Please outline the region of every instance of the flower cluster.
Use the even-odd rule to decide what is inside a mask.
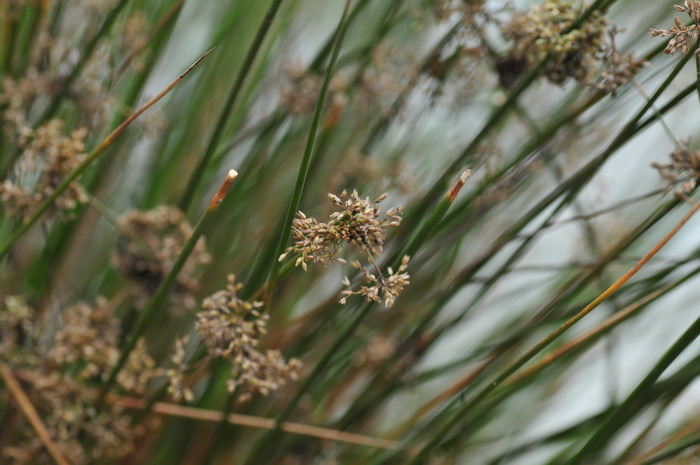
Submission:
[[[688,53],[694,44],[690,43],[700,38],[700,1],[685,0],[684,5],[673,5],[677,12],[686,13],[690,18],[693,24],[688,26],[684,25],[681,19],[677,17],[675,19],[675,26],[667,30],[661,29],[651,29],[650,34],[653,37],[663,37],[672,36],[663,52],[671,55],[679,51],[682,55]],[[700,54],[700,48],[694,51],[696,55]]]
[[[33,323],[34,312],[27,304],[24,298],[20,296],[6,296],[0,307],[0,358],[14,364],[23,362],[30,354],[23,347],[23,339],[32,337],[34,328]]]
[[[338,210],[332,213],[327,223],[320,222],[312,217],[307,217],[301,210],[292,224],[292,233],[295,243],[292,247],[287,248],[279,258],[280,262],[290,254],[296,254],[295,266],[300,266],[307,271],[307,262],[316,262],[326,266],[328,262],[336,261],[345,265],[346,261],[338,256],[344,243],[354,244],[360,248],[377,271],[377,277],[358,261],[351,262],[352,266],[363,272],[365,284],[356,291],[349,289],[343,291],[340,303],[345,304],[350,295],[361,295],[368,301],[385,302],[386,307],[392,306],[396,298],[405,285],[409,284],[409,275],[404,272],[408,264],[409,257],[405,257],[397,273],[390,268],[388,277],[384,277],[376,264],[374,257],[382,253],[388,227],[397,227],[401,220],[402,208],[389,209],[382,217],[379,204],[388,197],[386,193],[371,202],[369,197],[362,199],[355,190],[350,195],[344,190],[339,196],[328,194],[330,201]],[[350,280],[346,277],[342,283],[350,289]]]
[[[119,235],[113,261],[118,270],[134,287],[141,298],[145,300],[154,293],[173,265],[192,233],[192,228],[181,211],[172,207],[162,206],[150,211],[131,211],[121,217],[119,223]],[[200,239],[178,276],[172,297],[175,302],[190,307],[196,306],[191,294],[195,288],[197,271],[200,266],[209,262],[210,258],[206,250],[204,239]]]
[[[23,149],[17,168],[17,174],[15,182],[7,179],[0,185],[0,200],[7,211],[25,217],[31,214],[37,206],[53,192],[60,182],[83,161],[85,148],[84,141],[88,131],[84,128],[76,130],[67,136],[63,134],[63,122],[59,120],[52,120],[34,130],[25,127],[20,138],[20,144]],[[72,182],[66,190],[57,198],[52,207],[55,211],[66,212],[73,210],[78,205],[87,202],[86,194],[79,182]]]
[[[288,87],[281,92],[281,106],[292,115],[301,115],[310,114],[314,111],[322,86],[322,79],[320,75],[305,73],[299,66],[291,66],[285,70],[285,74],[289,83]],[[337,74],[331,81],[329,85],[329,91],[330,100],[336,105],[344,106],[346,99],[346,93],[348,85],[347,79],[341,74]]]
[[[341,292],[342,297],[339,303],[344,304],[347,302],[347,298],[353,295],[360,295],[368,302],[373,301],[381,303],[383,299],[385,307],[391,307],[405,286],[410,285],[410,275],[404,271],[407,269],[410,257],[404,256],[400,266],[395,273],[391,267],[388,268],[388,275],[385,277],[377,267],[376,269],[378,276],[370,272],[369,268],[362,266],[360,262],[354,261],[350,264],[357,269],[362,271],[364,278],[364,284],[357,290],[353,291],[348,277],[344,277],[343,284],[348,288]]]
[[[31,402],[39,412],[50,436],[70,463],[78,465],[94,461],[109,461],[127,454],[142,431],[132,425],[131,420],[119,407],[110,404],[99,410],[94,408],[100,393],[100,382],[105,380],[113,368],[119,356],[119,324],[106,300],[101,298],[92,306],[80,303],[62,311],[62,326],[54,333],[51,343],[46,347],[37,340],[34,311],[19,297],[7,297],[0,311],[0,334],[3,338],[3,357],[10,342],[4,338],[7,334],[15,333],[14,345],[33,355],[21,358],[4,358],[27,384]],[[153,362],[141,340],[117,378],[117,384],[123,392],[143,394],[147,383],[156,373]],[[1,452],[12,464],[49,464],[53,461],[32,429],[28,425],[22,432],[23,437],[13,440]]]
[[[669,184],[669,186],[679,185],[678,194],[686,194],[690,193],[695,189],[700,178],[700,151],[691,150],[689,146],[690,142],[686,141],[681,147],[676,148],[670,155],[671,162],[667,164],[652,163],[652,165]]]
[[[619,87],[631,81],[641,68],[648,65],[649,63],[635,56],[630,52],[623,54],[619,52],[616,46],[614,38],[618,31],[612,28],[609,32],[610,42],[603,52],[601,57],[602,69],[595,87],[599,90],[614,95]]]
[[[387,228],[398,226],[403,211],[401,207],[388,210],[381,219],[379,203],[386,198],[388,194],[384,194],[371,203],[369,198],[361,199],[356,191],[349,195],[344,190],[340,196],[329,194],[330,202],[340,210],[331,214],[329,222],[325,223],[319,222],[314,218],[308,217],[302,212],[298,212],[298,217],[293,221],[292,230],[295,245],[289,248],[280,256],[279,261],[284,260],[289,253],[300,255],[296,261],[296,266],[300,265],[306,270],[306,263],[310,261],[317,262],[325,265],[330,261],[338,260],[344,262],[336,257],[341,248],[343,242],[354,244],[370,254],[377,255],[382,252]]]
[[[164,372],[168,378],[168,392],[176,403],[183,399],[187,402],[191,402],[195,399],[192,390],[186,386],[185,375],[189,368],[187,363],[185,346],[189,340],[188,337],[185,337],[176,339],[175,344],[175,348],[170,359],[174,367]]]
[[[208,349],[210,355],[223,358],[231,363],[231,378],[228,383],[228,389],[232,392],[240,386],[245,386],[248,390],[240,400],[245,400],[255,393],[266,395],[284,385],[287,378],[296,379],[301,365],[300,361],[292,359],[287,362],[278,350],[261,351],[258,347],[261,339],[266,332],[266,327],[269,316],[261,311],[262,303],[244,301],[236,295],[242,286],[230,274],[227,287],[205,299],[202,305],[202,310],[197,313],[196,330],[201,336]]]
[[[514,45],[508,56],[498,65],[502,84],[512,85],[519,76],[548,56],[550,56],[542,72],[552,83],[561,84],[570,78],[585,84],[592,82],[597,72],[599,54],[604,50],[607,21],[601,12],[595,11],[576,30],[571,27],[587,6],[574,0],[546,0],[540,5],[533,5],[530,11],[516,14],[503,29],[504,36],[514,41]]]

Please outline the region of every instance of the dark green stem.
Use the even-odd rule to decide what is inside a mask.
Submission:
[[[293,218],[299,208],[309,170],[311,165],[324,107],[328,91],[345,33],[347,29],[350,0],[346,2],[342,18],[336,30],[331,58],[325,72],[322,87],[315,108],[303,156],[301,162],[294,190],[284,219],[282,223],[272,258],[273,262],[268,275],[268,297],[273,294],[277,275],[280,264],[279,258],[284,250],[288,239]]]

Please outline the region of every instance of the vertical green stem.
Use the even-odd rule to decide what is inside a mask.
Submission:
[[[347,29],[349,11],[351,2],[347,0],[343,14],[335,34],[332,55],[325,72],[322,87],[315,108],[307,141],[298,173],[294,190],[286,213],[280,229],[274,254],[272,258],[273,262],[268,275],[268,297],[274,293],[274,287],[280,263],[278,259],[283,252],[288,239],[292,220],[300,205],[307,177],[312,160],[328,91],[345,33]]]
[[[229,189],[238,174],[235,170],[230,170],[219,190],[215,195],[206,211],[195,227],[172,267],[159,286],[156,292],[143,311],[121,352],[119,360],[113,368],[108,379],[103,387],[102,398],[116,380],[118,374],[124,365],[140,338],[162,309],[169,293],[176,281],[177,277],[203,233],[206,227],[210,224]]]
[[[211,159],[215,153],[223,135],[244,84],[253,67],[253,64],[283,0],[273,0],[260,26],[246,55],[236,78],[230,90],[223,108],[215,127],[209,139],[203,155],[191,176],[179,205],[182,211],[187,212],[190,207],[202,178]]]

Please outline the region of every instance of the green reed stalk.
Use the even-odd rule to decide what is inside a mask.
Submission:
[[[524,354],[516,359],[491,382],[479,391],[469,400],[462,405],[437,431],[431,438],[407,464],[416,465],[423,462],[427,456],[443,439],[454,425],[461,421],[465,415],[478,404],[485,399],[502,383],[574,325],[605,301],[633,276],[662,248],[667,244],[670,240],[700,208],[699,201],[658,244],[633,267],[605,291],[577,314],[535,345]],[[694,332],[700,330],[700,318],[689,330],[688,334],[694,334],[693,339],[698,335]],[[687,345],[690,341],[683,340]],[[661,360],[666,362],[666,356]]]
[[[184,212],[188,211],[195,196],[198,187],[212,158],[220,144],[221,140],[247,78],[252,70],[254,62],[260,50],[283,0],[273,0],[263,19],[240,68],[226,99],[225,103],[207,143],[205,151],[191,176],[179,205]]]
[[[299,169],[296,182],[289,205],[280,229],[274,250],[273,261],[268,274],[268,297],[272,297],[280,264],[279,258],[285,249],[289,236],[293,218],[298,210],[314,154],[323,112],[330,84],[338,58],[347,27],[351,1],[347,0],[340,22],[336,30],[331,58],[325,71],[322,85],[315,108],[305,148]]]
[[[239,174],[233,169],[228,172],[227,176],[218,191],[211,200],[208,208],[194,228],[191,235],[188,239],[173,265],[166,275],[152,298],[142,312],[135,326],[130,333],[127,343],[122,349],[119,360],[112,369],[108,379],[103,387],[103,397],[116,380],[117,376],[141,337],[162,309],[169,293],[176,281],[178,275],[207,227],[213,219],[228,191]]]

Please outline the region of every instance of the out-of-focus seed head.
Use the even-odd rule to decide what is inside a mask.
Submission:
[[[156,290],[176,261],[186,242],[192,234],[192,228],[181,211],[173,207],[162,206],[150,211],[131,211],[120,217],[120,229],[115,252],[112,259],[117,269],[131,284],[143,301],[147,300]],[[210,261],[210,256],[206,253],[205,239],[201,238],[179,274],[171,296],[173,303],[191,308],[196,304],[190,293],[195,289],[199,267]]]
[[[503,27],[503,35],[513,41],[513,47],[499,67],[503,72],[501,79],[502,85],[511,84],[516,81],[518,72],[525,72],[549,55],[549,59],[542,72],[552,83],[561,84],[570,78],[582,83],[588,84],[594,80],[598,67],[598,56],[604,48],[608,22],[600,11],[593,12],[577,29],[569,30],[588,5],[575,0],[546,0],[540,4],[534,4],[528,12],[515,14],[510,22]]]

